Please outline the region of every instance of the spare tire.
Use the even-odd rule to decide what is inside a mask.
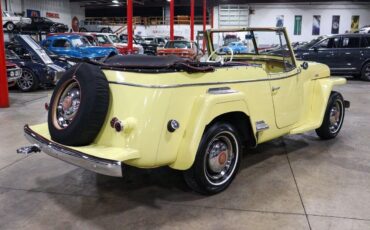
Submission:
[[[48,118],[48,125],[50,134],[52,140],[64,145],[73,146],[83,146],[91,144],[97,136],[103,125],[108,111],[109,103],[109,87],[107,79],[101,69],[97,66],[85,63],[81,63],[73,67],[66,72],[57,84],[52,96],[49,107]]]

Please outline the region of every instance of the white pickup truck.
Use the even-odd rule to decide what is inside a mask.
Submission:
[[[31,22],[32,22],[30,18],[27,18],[19,16],[11,15],[9,12],[3,11],[2,14],[3,28],[5,28],[9,31],[12,31],[17,28],[20,28],[27,24],[31,24]]]

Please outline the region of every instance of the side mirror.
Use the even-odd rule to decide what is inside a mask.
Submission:
[[[316,52],[318,52],[318,48],[319,49],[316,45],[316,47],[313,47],[313,50]]]
[[[301,66],[304,70],[308,69],[309,65],[307,62],[303,62],[301,65]]]

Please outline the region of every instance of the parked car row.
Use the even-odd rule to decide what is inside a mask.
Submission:
[[[32,17],[30,18],[13,15],[9,12],[3,11],[2,14],[3,26],[6,30],[11,32],[17,30],[27,31],[40,32],[52,32],[50,33],[59,32],[65,32],[69,29],[67,25],[61,23],[55,22],[47,18],[43,17]]]

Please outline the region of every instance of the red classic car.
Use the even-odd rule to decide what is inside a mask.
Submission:
[[[201,51],[198,47],[197,43],[188,41],[180,40],[176,40],[174,41],[168,41],[164,47],[165,48],[158,48],[157,53],[158,56],[175,55],[183,58],[187,58],[195,60],[201,55]]]
[[[8,85],[10,87],[14,86],[19,78],[22,76],[22,69],[20,68],[15,64],[7,61],[6,64],[7,73]]]
[[[106,33],[88,33],[95,37],[97,41],[99,46],[110,47],[114,47],[118,50],[120,54],[124,54],[122,55],[128,54],[128,47],[126,43],[122,43],[119,39],[117,35]],[[133,46],[133,53],[136,54],[143,53],[139,46],[135,44]]]

